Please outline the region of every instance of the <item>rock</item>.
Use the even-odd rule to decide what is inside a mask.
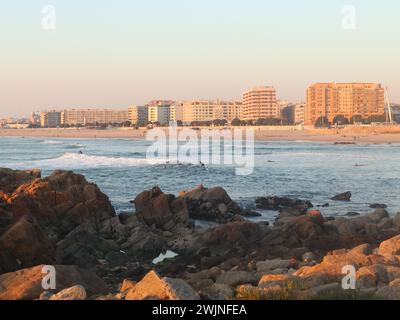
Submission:
[[[39,300],[43,300],[45,301],[50,300],[50,299],[54,294],[53,292],[49,291],[45,291],[41,293],[39,297]]]
[[[168,248],[166,240],[161,237],[153,232],[149,229],[142,227],[138,226],[131,230],[131,233],[128,239],[121,244],[121,249],[131,258],[135,260],[152,260],[163,252]]]
[[[381,243],[379,247],[378,253],[383,256],[390,257],[394,255],[400,255],[400,235],[395,237]]]
[[[352,193],[350,192],[344,192],[346,193],[339,194],[335,196],[332,198],[331,199],[331,200],[336,201],[351,201]]]
[[[177,199],[173,196],[169,196],[163,193],[159,187],[155,187],[149,191],[145,191],[138,195],[135,200],[136,214],[137,218],[148,226],[154,226],[159,229],[169,231],[178,225],[183,225],[188,228],[192,226],[189,216],[188,210],[185,203],[182,199]]]
[[[217,278],[216,283],[219,284],[224,284],[233,287],[240,285],[247,284],[256,284],[258,281],[257,277],[252,273],[245,271],[230,271],[223,273]]]
[[[294,209],[293,213],[298,212],[298,215],[305,214],[307,210],[313,207],[313,205],[310,201],[306,201],[298,199],[293,199],[285,197],[277,197],[274,196],[270,197],[261,197],[256,199],[257,208],[265,210],[272,210],[276,211],[281,209],[285,209],[289,208]]]
[[[288,274],[281,274],[275,275],[271,274],[267,274],[262,277],[258,284],[258,287],[263,288],[272,287],[278,285],[282,287],[282,288],[295,285],[299,285],[301,283],[301,279],[299,277]]]
[[[233,299],[235,294],[232,288],[229,286],[225,284],[220,284],[216,283],[211,286],[211,287],[207,288],[202,291],[202,297],[207,300],[231,300]]]
[[[369,207],[373,209],[386,209],[387,207],[387,205],[383,204],[371,204]]]
[[[55,248],[53,244],[48,238],[39,225],[34,217],[29,216],[25,216],[21,218],[0,237],[0,248],[1,256],[5,257],[3,261],[0,257],[0,273],[10,272],[18,270],[18,269],[30,267],[41,264],[54,264],[55,258]]]
[[[133,281],[128,279],[125,279],[121,285],[120,290],[121,293],[123,293],[133,288],[136,284],[137,283]]]
[[[13,217],[12,213],[4,210],[0,208],[0,235],[11,225],[13,221]],[[0,205],[1,203],[1,198],[0,200]]]
[[[242,285],[244,286],[239,286],[236,290],[236,299],[239,300],[286,300],[290,299],[287,292],[284,288],[279,285],[270,286],[263,288],[246,285]]]
[[[321,211],[317,210],[311,210],[307,212],[306,216],[311,218],[315,223],[320,224],[322,225],[325,221],[325,219],[322,214]]]
[[[107,196],[102,193],[96,185],[88,183],[82,175],[75,174],[71,172],[61,171],[56,171],[51,175],[43,179],[36,179],[20,186],[7,196],[7,211],[11,212],[16,220],[25,215],[29,215],[35,217],[39,225],[51,240],[58,241],[62,239],[69,233],[79,226],[84,225],[89,229],[99,231],[105,222],[107,222],[115,216],[115,212]]]
[[[359,251],[365,250],[358,247],[351,250],[343,250],[340,252],[334,252],[324,257],[323,261],[319,264],[310,267],[308,266],[300,268],[294,275],[313,282],[315,286],[332,283],[341,280],[343,276],[342,272],[344,266],[351,265],[357,269],[374,264],[374,260],[370,257]]]
[[[346,216],[351,217],[361,216],[360,215],[360,213],[356,212],[348,212],[346,215]]]
[[[14,272],[0,275],[0,300],[30,300],[39,298],[39,297],[44,290],[42,287],[42,280],[45,275],[42,272],[44,265],[40,265],[29,269],[24,269]],[[105,293],[108,291],[106,284],[97,276],[93,273],[79,268],[75,266],[54,266],[56,271],[56,290],[61,290],[80,284],[86,289],[89,295]]]
[[[326,298],[331,299],[338,295],[342,294],[344,292],[340,284],[341,283],[331,283],[319,286],[318,286],[305,291],[301,293],[302,297],[306,298],[307,299],[323,299],[321,300],[328,299]]]
[[[400,213],[398,213],[398,215],[397,213],[393,219],[393,222],[396,227],[396,228],[400,228]]]
[[[100,236],[89,232],[85,230],[76,229],[64,239],[58,243],[56,255],[57,261],[58,264],[75,265],[89,270],[95,268],[104,257],[104,263],[107,263],[111,266],[121,265],[125,263],[127,259],[126,255],[120,252],[120,248],[114,241],[101,238]]]
[[[86,300],[87,296],[86,291],[83,286],[77,285],[63,290],[58,293],[51,296],[49,300]]]
[[[237,203],[232,200],[224,189],[220,187],[217,187],[209,189],[199,186],[193,190],[180,193],[180,198],[184,200],[188,207],[190,218],[198,220],[210,221],[220,223],[226,223],[238,220],[239,215],[247,217],[261,215],[258,213],[242,209]]]
[[[314,261],[316,258],[314,254],[315,253],[310,252],[306,252],[306,253],[302,255],[302,261],[308,263]]]
[[[7,193],[11,193],[18,187],[23,184],[30,183],[34,180],[41,178],[41,170],[26,170],[26,171],[6,169],[4,168],[0,168],[0,191]]]
[[[380,288],[379,288],[377,292],[376,291],[376,296],[379,298],[387,300],[400,300],[400,284],[397,282],[394,283]]]
[[[222,225],[216,227],[208,230],[202,234],[200,239],[195,239],[192,246],[196,247],[199,246],[208,248],[211,255],[225,255],[225,261],[226,259],[226,251],[247,250],[252,248],[261,241],[268,231],[268,227],[248,222],[243,222],[235,222]]]
[[[287,260],[275,259],[273,260],[268,260],[259,262],[258,261],[256,265],[257,269],[257,272],[262,273],[266,273],[276,269],[285,268],[289,269],[292,265],[292,260]]]
[[[181,279],[161,278],[155,271],[151,271],[139,282],[131,289],[127,293],[125,299],[128,300],[143,300],[151,298],[156,298],[160,300],[198,300],[200,299],[199,295],[183,280]]]

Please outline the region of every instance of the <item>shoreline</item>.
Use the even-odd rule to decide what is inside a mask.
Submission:
[[[301,130],[282,128],[262,128],[258,127],[254,128],[255,140],[259,142],[265,141],[276,142],[311,142],[342,143],[373,144],[383,144],[400,143],[400,126],[394,126],[392,127],[348,127],[341,129],[307,129]],[[0,129],[0,137],[16,137],[55,138],[88,139],[145,139],[148,130],[143,128],[138,130],[109,129],[105,130],[93,129]]]

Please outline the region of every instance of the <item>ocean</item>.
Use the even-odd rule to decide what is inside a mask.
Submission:
[[[41,169],[44,177],[56,169],[71,170],[84,175],[88,181],[96,183],[110,198],[117,212],[133,212],[131,201],[142,191],[157,185],[166,193],[176,194],[183,190],[191,189],[201,184],[207,187],[221,186],[226,189],[230,196],[246,208],[255,209],[255,197],[271,195],[295,197],[311,200],[315,206],[330,203],[330,207],[320,209],[325,216],[343,216],[350,212],[358,212],[362,214],[373,211],[369,206],[375,203],[385,203],[391,215],[400,212],[400,199],[398,195],[400,172],[400,144],[388,144],[333,145],[329,143],[305,142],[255,142],[255,165],[253,174],[246,176],[236,175],[235,168],[231,166],[213,165],[207,166],[184,164],[168,164],[157,159],[146,157],[146,152],[151,143],[143,140],[121,139],[81,139],[0,137],[0,167],[16,169]],[[332,196],[350,190],[353,195],[352,201],[348,203],[329,201]],[[269,211],[259,211],[263,214],[258,220],[272,221],[278,213]]]

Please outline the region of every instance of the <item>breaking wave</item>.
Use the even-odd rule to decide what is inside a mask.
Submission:
[[[52,145],[59,145],[64,143],[63,141],[53,140],[46,140],[42,142],[43,144]]]
[[[75,153],[66,153],[59,157],[55,158],[36,161],[32,162],[34,166],[42,168],[75,169],[86,168],[109,167],[125,167],[136,166],[159,165],[165,163],[160,159],[131,158],[121,157],[111,157],[90,155]]]

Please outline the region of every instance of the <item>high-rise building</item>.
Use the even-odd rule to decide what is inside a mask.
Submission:
[[[125,122],[129,121],[128,110],[126,109],[119,110],[113,109],[70,109],[68,110],[63,110],[61,117],[62,117],[61,122],[64,125],[87,125],[110,124],[121,124]]]
[[[275,88],[271,87],[256,87],[248,91],[243,94],[243,120],[256,120],[266,118],[279,118],[278,106],[277,101],[276,92]]]
[[[175,122],[179,121],[183,121],[183,104],[181,103],[175,103],[170,106],[170,121],[175,121]]]
[[[49,111],[41,112],[40,115],[40,123],[41,127],[54,128],[60,127],[62,123],[61,120],[62,116],[62,112],[53,110],[54,111]]]
[[[294,123],[297,124],[304,124],[305,118],[305,107],[306,107],[305,103],[299,103],[295,105],[294,112]]]
[[[238,101],[225,101],[217,100],[213,101],[205,100],[194,100],[192,101],[187,101],[183,103],[183,122],[187,124],[197,121],[201,122],[202,121],[225,120],[230,123],[233,119],[242,117],[242,102]]]
[[[147,125],[148,121],[148,108],[145,106],[132,106],[128,108],[128,113],[129,121],[134,125],[144,126]]]
[[[366,119],[373,116],[382,116],[385,112],[384,90],[380,84],[368,83],[318,83],[311,86],[307,89],[307,100],[305,114],[305,123],[308,125],[313,125],[318,121],[333,123],[336,117],[341,117],[345,118],[349,121],[356,118]]]

